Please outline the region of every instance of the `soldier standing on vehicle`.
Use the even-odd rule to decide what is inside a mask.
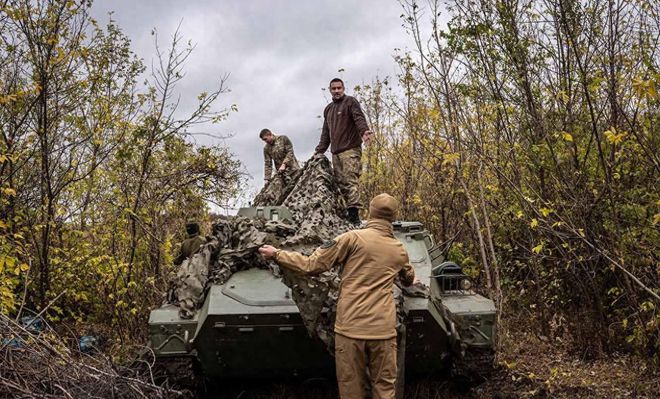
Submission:
[[[206,238],[200,235],[200,231],[199,224],[195,221],[186,223],[186,230],[189,237],[182,242],[179,254],[173,261],[174,265],[180,265],[185,260],[193,255],[198,251],[201,246],[207,242]]]
[[[409,286],[415,281],[415,274],[403,244],[394,237],[392,224],[398,208],[398,201],[387,194],[380,194],[371,200],[369,219],[364,229],[352,230],[325,243],[308,257],[296,252],[281,250],[266,244],[258,250],[264,258],[273,260],[281,266],[298,272],[314,274],[329,270],[334,264],[343,264],[335,324],[335,355],[337,378],[341,399],[364,398],[368,367],[373,399],[393,399],[395,395],[395,385],[397,373],[396,309],[392,291],[395,277],[400,276],[402,284]]]
[[[264,158],[264,180],[269,181],[272,176],[272,164],[275,164],[276,173],[282,173],[287,175],[299,169],[299,166],[293,151],[293,146],[290,140],[287,136],[283,135],[276,136],[268,129],[262,129],[258,136],[266,143],[263,150]]]
[[[324,114],[324,122],[319,143],[315,150],[316,154],[322,154],[330,147],[332,155],[332,160],[335,177],[346,202],[347,210],[347,219],[354,224],[360,224],[359,211],[362,205],[360,199],[358,185],[362,166],[361,162],[362,142],[369,143],[371,136],[371,132],[367,124],[366,119],[357,100],[353,97],[344,94],[344,83],[340,78],[335,78],[330,81],[329,89],[332,96],[332,102],[325,107]]]

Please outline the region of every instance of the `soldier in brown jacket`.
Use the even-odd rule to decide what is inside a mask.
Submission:
[[[332,155],[332,160],[335,177],[346,201],[348,220],[355,224],[360,224],[359,210],[362,206],[359,195],[359,189],[358,185],[362,167],[361,158],[362,151],[361,146],[363,141],[369,143],[371,134],[364,115],[358,102],[355,98],[344,94],[344,83],[340,78],[335,78],[330,81],[329,89],[332,96],[332,103],[328,104],[324,111],[324,122],[320,140],[315,152],[322,154],[330,147]]]
[[[269,181],[272,175],[272,164],[275,164],[276,173],[285,173],[287,174],[299,169],[299,166],[293,151],[293,146],[290,140],[287,136],[283,135],[276,136],[268,129],[262,129],[259,136],[266,143],[263,150],[264,158],[264,180]]]
[[[369,219],[364,229],[349,231],[324,244],[308,257],[296,252],[281,250],[267,245],[260,248],[260,253],[267,259],[272,259],[281,266],[302,273],[318,273],[328,270],[335,264],[343,264],[335,324],[335,355],[338,384],[341,398],[346,399],[364,398],[368,367],[373,399],[394,398],[397,372],[396,310],[393,294],[393,283],[396,276],[400,276],[402,283],[407,286],[414,282],[415,274],[403,245],[394,237],[392,224],[398,208],[398,201],[387,194],[380,194],[371,201]]]

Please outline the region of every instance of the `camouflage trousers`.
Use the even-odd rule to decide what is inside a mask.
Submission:
[[[397,362],[397,342],[395,338],[380,340],[365,340],[355,339],[335,334],[335,357],[338,386],[341,399],[352,399],[357,398],[361,399],[365,397],[365,388],[370,380],[372,399],[394,399],[396,394]]]
[[[356,147],[337,154],[333,154],[332,161],[335,178],[345,200],[347,207],[354,207],[361,208],[361,204],[359,192],[359,180],[362,168],[361,157],[362,152],[360,147]]]

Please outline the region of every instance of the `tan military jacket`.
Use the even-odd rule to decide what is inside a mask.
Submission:
[[[274,161],[276,173],[282,164],[287,164],[286,172],[290,172],[299,169],[299,166],[293,151],[293,146],[289,138],[283,134],[279,136],[274,136],[273,144],[266,144],[263,151],[264,155],[264,168],[265,180],[270,180],[272,173],[272,165]]]
[[[368,221],[366,228],[347,232],[320,247],[309,257],[296,252],[280,250],[276,252],[275,259],[280,266],[304,273],[318,273],[328,270],[335,264],[343,264],[335,325],[335,332],[350,338],[370,340],[396,338],[396,309],[393,296],[393,284],[395,277],[399,275],[404,286],[412,284],[415,274],[403,244],[394,237],[391,222],[380,219],[373,219]]]

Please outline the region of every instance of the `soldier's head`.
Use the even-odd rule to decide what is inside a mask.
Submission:
[[[200,230],[199,224],[195,221],[191,221],[186,223],[186,231],[188,235],[189,236],[193,236],[199,234]]]
[[[399,201],[387,193],[383,193],[376,196],[371,200],[369,208],[369,219],[383,219],[392,222],[396,219],[396,215],[399,207]]]
[[[334,100],[339,100],[344,94],[345,89],[344,86],[344,82],[339,78],[335,78],[330,81],[329,86],[329,90],[332,96],[333,101]]]
[[[274,135],[273,134],[270,130],[265,128],[261,130],[259,136],[261,140],[269,144],[272,144],[274,139]]]

